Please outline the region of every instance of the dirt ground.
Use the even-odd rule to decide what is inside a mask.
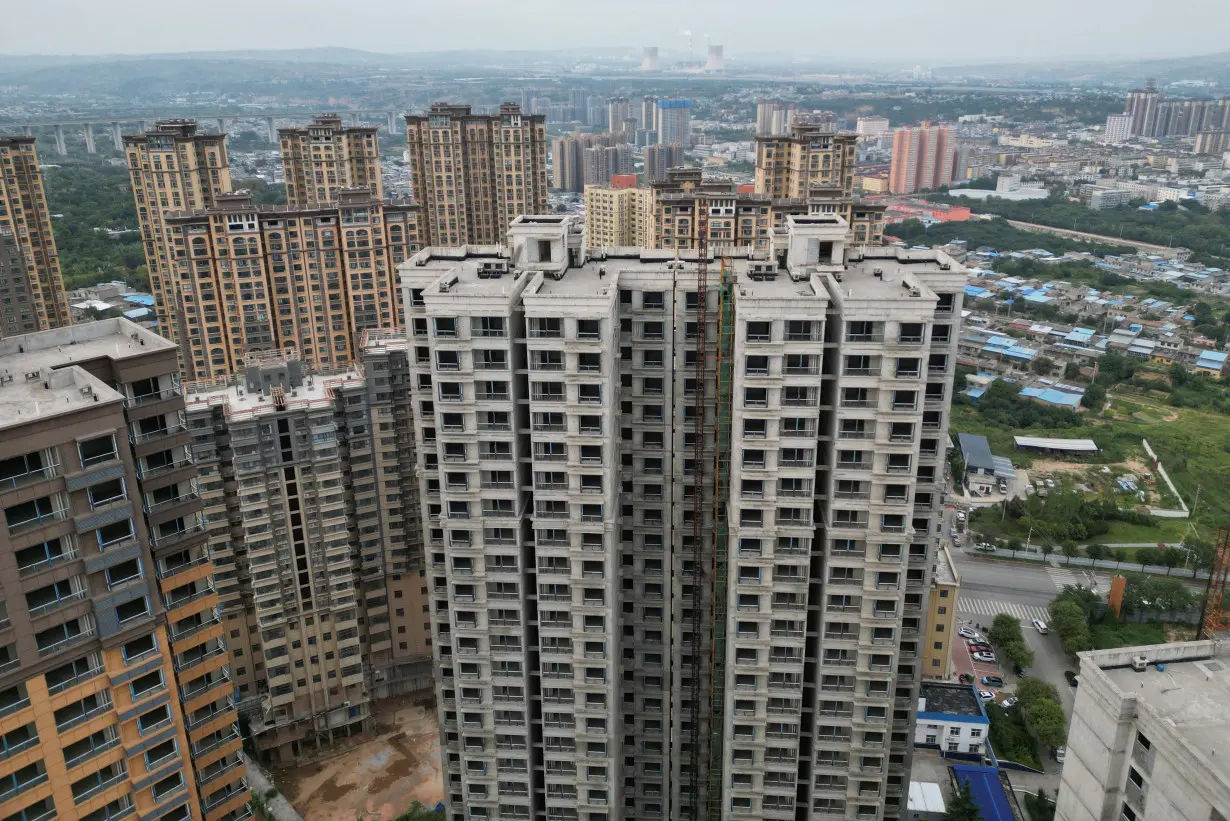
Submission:
[[[375,733],[352,739],[348,747],[316,761],[297,767],[278,770],[275,775],[278,786],[306,821],[390,821],[406,811],[414,800],[431,809],[444,798],[438,732],[434,701],[414,696],[404,696],[380,702],[374,713]]]

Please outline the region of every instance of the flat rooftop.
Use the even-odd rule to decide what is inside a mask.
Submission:
[[[47,369],[25,373],[5,374],[0,385],[0,430],[8,430],[80,411],[102,402],[121,401],[122,395],[80,367],[68,367],[56,370]]]
[[[943,682],[924,682],[920,685],[918,713],[936,713],[974,718],[985,718],[984,711],[976,693],[970,685],[954,684]]]
[[[189,412],[197,411],[206,406],[223,404],[228,419],[241,419],[245,417],[292,411],[301,411],[316,405],[323,406],[332,403],[330,392],[334,384],[354,380],[363,381],[363,375],[352,370],[327,376],[305,374],[300,385],[283,390],[284,404],[280,409],[276,404],[271,394],[247,390],[244,372],[235,375],[230,384],[202,386],[185,385],[185,405]]]
[[[116,360],[146,355],[154,351],[175,350],[176,344],[123,318],[94,321],[46,331],[0,339],[0,375],[13,374],[17,382],[24,374],[44,369],[52,369],[105,357]]]
[[[935,299],[935,294],[916,274],[930,271],[939,272],[938,263],[934,257],[926,262],[904,262],[894,258],[872,258],[849,262],[845,266],[838,289],[846,298],[859,299],[898,299],[915,298],[920,300],[928,298]],[[911,291],[917,291],[919,295],[913,298]]]
[[[959,576],[946,543],[941,542],[939,549],[938,547],[933,579],[936,584],[951,585],[959,583]]]
[[[1230,648],[1209,642],[1187,642],[1174,645],[1164,645],[1171,655],[1186,645],[1190,652],[1165,661],[1163,671],[1151,662],[1144,672],[1136,672],[1130,665],[1130,657],[1143,654],[1150,662],[1161,659],[1155,647],[1130,648],[1082,654],[1082,662],[1091,661],[1098,665],[1122,698],[1135,698],[1173,728],[1176,735],[1190,744],[1204,759],[1209,769],[1230,781],[1230,758],[1227,754],[1230,734]],[[1112,665],[1104,666],[1099,661],[1110,661]],[[1082,674],[1082,686],[1087,678]]]

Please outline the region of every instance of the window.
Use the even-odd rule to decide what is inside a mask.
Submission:
[[[144,734],[152,730],[170,723],[171,717],[168,707],[163,705],[142,715],[138,719],[138,725],[140,733]]]
[[[142,597],[135,600],[119,605],[116,609],[116,614],[120,624],[140,619],[149,615],[150,611],[148,601],[146,597]]]
[[[178,749],[176,740],[172,738],[149,749],[145,754],[145,759],[147,770],[154,770],[158,766],[178,754]]]
[[[122,646],[122,650],[126,663],[130,664],[142,657],[158,649],[154,633],[149,635],[135,639]]]
[[[143,698],[154,691],[163,687],[164,683],[162,672],[158,669],[150,673],[133,680],[130,686],[132,696],[134,700]]]
[[[108,587],[111,588],[132,580],[140,578],[142,575],[140,559],[131,559],[106,569],[106,574]]]
[[[183,772],[176,772],[154,784],[152,791],[155,800],[160,801],[166,796],[171,794],[183,788],[184,784]]]
[[[82,467],[86,468],[119,458],[113,435],[107,435],[78,442],[78,449]]]

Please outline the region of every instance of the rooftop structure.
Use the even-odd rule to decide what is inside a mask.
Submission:
[[[1230,765],[1224,750],[1230,727],[1225,705],[1230,702],[1230,655],[1224,642],[1210,640],[1080,653],[1080,676],[1055,816],[1063,821],[1092,821],[1105,818],[1223,818],[1230,805]]]

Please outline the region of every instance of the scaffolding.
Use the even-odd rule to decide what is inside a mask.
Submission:
[[[1224,525],[1219,530],[1218,539],[1213,558],[1209,580],[1206,591],[1205,602],[1197,638],[1202,639],[1215,639],[1219,633],[1230,629],[1230,619],[1224,610],[1224,598],[1227,576],[1230,571],[1230,525]]]
[[[695,507],[693,516],[691,586],[692,595],[691,664],[690,686],[693,714],[690,729],[691,820],[699,821],[701,766],[701,727],[702,719],[701,684],[702,662],[701,641],[703,590],[706,580],[703,543],[704,519],[703,493],[705,469],[704,451],[704,423],[706,407],[706,362],[708,355],[707,308],[708,296],[708,207],[701,207],[696,221],[698,258],[696,311],[697,315],[696,355],[694,361],[693,454],[693,503]]]

